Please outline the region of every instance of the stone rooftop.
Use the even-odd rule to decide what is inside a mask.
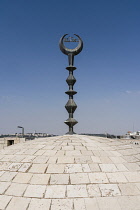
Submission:
[[[60,136],[48,138],[43,138],[10,146],[0,151],[0,210],[83,210],[140,210],[140,146],[131,144],[126,141],[115,140],[98,137],[85,136],[79,135],[68,136]]]

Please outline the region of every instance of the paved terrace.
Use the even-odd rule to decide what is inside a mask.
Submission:
[[[3,210],[83,210],[140,210],[140,146],[131,144],[124,141],[115,140],[98,137],[94,137],[74,135],[72,136],[60,136],[35,140],[10,146],[0,151],[0,209]]]

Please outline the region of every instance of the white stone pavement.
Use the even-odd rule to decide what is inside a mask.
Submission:
[[[78,135],[61,136],[39,139],[10,146],[0,151],[0,210],[140,210],[140,146],[132,144],[126,141],[116,140],[104,138]]]

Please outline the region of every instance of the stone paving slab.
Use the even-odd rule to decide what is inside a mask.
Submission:
[[[130,144],[130,142],[120,140],[97,137],[77,135],[65,135],[63,136],[59,136],[47,138],[42,138],[10,146],[0,151],[0,210],[84,210],[140,210],[140,146],[138,145]]]

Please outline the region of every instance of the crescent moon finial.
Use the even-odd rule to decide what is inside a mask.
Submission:
[[[63,53],[67,55],[72,54],[73,54],[73,56],[78,54],[82,51],[83,47],[83,42],[79,35],[73,34],[78,37],[79,41],[79,43],[77,47],[73,49],[66,48],[63,43],[63,41],[66,35],[69,35],[67,34],[63,35],[60,39],[59,44],[60,49]]]

